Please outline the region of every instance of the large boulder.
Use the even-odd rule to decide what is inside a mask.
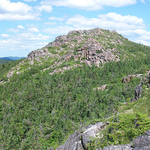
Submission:
[[[145,131],[145,135],[142,135],[133,140],[133,142],[134,150],[150,150],[150,130],[146,132]]]
[[[53,146],[52,148],[48,149],[50,150],[54,150]]]
[[[141,92],[142,94],[142,88],[143,82],[140,83],[142,84],[137,85],[134,90],[135,92],[135,98],[137,101],[140,97]]]
[[[101,122],[98,122],[98,123],[91,125],[93,124],[87,125],[89,126],[84,127],[80,130],[76,130],[73,134],[71,134],[65,143],[57,148],[56,150],[88,150],[88,146],[93,138],[98,138],[100,130],[106,126],[107,125]],[[146,134],[144,135],[139,136],[132,141],[132,143],[124,145],[111,145],[107,146],[102,149],[103,148],[98,148],[95,150],[150,150],[150,130],[144,133]]]
[[[83,127],[80,131],[76,131],[72,134],[69,137],[65,143],[57,148],[56,150],[87,150],[87,148],[88,142],[89,144],[92,139],[93,138],[97,137],[99,132],[105,125],[104,123],[100,122],[99,122],[93,125],[91,124],[86,127]]]
[[[77,131],[76,131],[72,134],[71,134],[65,143],[57,148],[56,150],[77,150],[78,147],[78,150],[81,149],[82,150],[83,149],[84,150],[81,144],[81,139],[80,141],[81,137],[81,133],[80,133]]]
[[[133,148],[132,149],[131,144],[126,144],[128,145],[111,145],[107,147],[104,147],[103,150],[132,150]]]

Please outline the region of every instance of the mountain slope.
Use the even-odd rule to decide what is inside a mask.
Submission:
[[[150,48],[143,45],[134,43],[123,37],[114,31],[110,31],[96,28],[96,29],[80,31],[71,31],[66,35],[57,37],[54,42],[50,43],[43,48],[32,52],[28,55],[28,58],[15,62],[1,66],[0,87],[1,113],[0,111],[1,120],[0,129],[2,137],[0,141],[2,149],[46,149],[53,146],[55,148],[62,144],[68,136],[76,130],[92,122],[101,121],[105,122],[105,119],[111,117],[109,121],[113,121],[116,110],[123,115],[129,109],[133,108],[133,112],[137,113],[138,111],[149,116],[149,105],[146,105],[149,99],[149,89],[146,89],[147,82],[144,82],[142,98],[134,103],[132,103],[127,106],[122,103],[129,102],[134,95],[134,89],[140,82],[141,78],[136,77],[131,79],[129,83],[122,83],[123,76],[143,74],[145,78],[150,67],[149,52]],[[146,98],[145,107],[143,110],[141,100]],[[107,142],[99,146],[104,146],[109,143],[107,133],[105,138]],[[131,137],[133,138],[144,132],[148,129],[146,128],[141,132]],[[136,109],[138,104],[141,109]],[[117,144],[112,141],[111,140],[112,144]],[[94,144],[93,149],[97,147]],[[129,143],[129,139],[125,141]],[[100,88],[105,86],[105,88]]]
[[[32,52],[28,54],[28,58],[26,59],[16,67],[11,70],[7,76],[8,78],[12,76],[14,72],[15,73],[19,74],[25,70],[27,70],[33,68],[35,69],[37,65],[40,66],[40,70],[38,67],[37,71],[42,70],[44,72],[49,69],[49,73],[53,74],[53,70],[55,72],[62,72],[67,68],[63,68],[63,70],[57,71],[63,67],[68,66],[72,66],[78,64],[86,64],[90,66],[94,64],[99,67],[108,62],[113,61],[118,62],[116,61],[124,60],[127,58],[134,58],[140,55],[141,57],[147,55],[148,51],[149,51],[149,47],[143,46],[145,45],[136,44],[123,37],[115,31],[104,30],[102,29],[97,28],[95,29],[88,30],[70,31],[67,35],[59,36],[54,40],[55,41],[48,44],[48,45],[41,49],[33,51]]]
[[[10,61],[12,60],[8,60],[0,59],[0,64],[5,63]]]

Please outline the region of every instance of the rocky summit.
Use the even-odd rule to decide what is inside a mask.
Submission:
[[[30,69],[30,67],[25,67],[27,62],[31,65],[36,64],[42,65],[45,62],[52,62],[53,60],[53,64],[49,65],[47,68],[43,68],[44,71],[50,68],[57,68],[64,63],[70,61],[68,60],[73,60],[75,65],[78,63],[82,64],[86,64],[90,66],[93,64],[99,67],[101,67],[106,63],[113,61],[116,62],[120,61],[121,58],[122,60],[122,52],[124,52],[124,56],[124,58],[128,56],[125,55],[127,52],[123,50],[125,49],[119,49],[120,44],[121,46],[127,45],[128,39],[122,37],[122,35],[118,34],[115,30],[111,31],[98,28],[94,28],[96,29],[86,30],[81,30],[71,31],[66,35],[59,36],[52,42],[51,42],[41,49],[35,50],[29,53],[25,63],[24,64],[24,60],[17,68],[17,70],[14,68],[9,72],[7,76],[8,78],[12,76],[14,72],[18,74],[25,70]],[[26,68],[23,70],[19,68],[21,68]],[[24,67],[19,67],[22,66]]]
[[[81,64],[82,62],[89,65],[96,64],[94,65],[98,66],[107,62],[112,61],[118,61],[120,60],[118,55],[117,54],[117,50],[114,48],[109,48],[110,44],[114,45],[119,44],[123,44],[123,41],[121,41],[121,36],[115,32],[114,31],[110,32],[109,31],[105,31],[109,33],[108,35],[104,33],[104,31],[104,30],[98,28],[91,30],[85,30],[71,31],[66,35],[59,36],[52,42],[47,45],[41,50],[37,50],[30,53],[29,52],[28,59],[30,60],[34,59],[38,59],[38,57],[42,57],[45,58],[45,56],[55,57],[59,57],[61,60],[61,53],[62,51],[68,54],[64,55],[64,59],[67,61],[73,57],[75,61],[80,60]],[[53,49],[53,51],[51,54],[51,49]],[[108,43],[109,40],[112,43]],[[108,48],[105,48],[107,44]],[[57,53],[58,54],[53,54],[53,53]]]

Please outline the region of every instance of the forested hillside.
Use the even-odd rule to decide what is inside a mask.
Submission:
[[[150,102],[149,104],[150,96],[148,85],[148,72],[150,69],[150,47],[135,43],[130,41],[114,31],[99,29],[91,29],[93,30],[75,31],[70,32],[65,36],[60,36],[43,48],[32,52],[24,59],[0,65],[0,139],[1,149],[6,150],[17,150],[37,149],[46,150],[52,146],[55,150],[58,146],[63,144],[70,134],[88,124],[99,122],[110,122],[101,132],[104,136],[95,142],[94,140],[88,149],[92,150],[112,144],[127,144],[135,138],[150,129]],[[139,99],[131,103],[131,99],[135,97],[134,88],[143,80],[143,91]],[[123,78],[129,75],[135,75],[124,83]]]
[[[0,64],[5,63],[11,61],[9,60],[0,59]]]

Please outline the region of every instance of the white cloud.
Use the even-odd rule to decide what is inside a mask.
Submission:
[[[49,21],[50,20],[62,21],[65,19],[63,18],[53,17],[49,17]]]
[[[132,38],[137,37],[139,37],[145,35],[149,34],[148,33],[146,30],[142,29],[134,29],[130,30],[132,29],[126,30],[122,29],[124,30],[119,30],[120,33],[127,37],[134,37]]]
[[[27,5],[27,4],[20,2],[12,2],[9,0],[0,0],[0,20],[35,20],[40,14],[39,15],[36,11],[35,13],[32,7]]]
[[[7,53],[9,52],[9,54],[7,54],[4,55],[8,55],[11,54],[9,55],[18,56],[27,56],[29,52],[33,51],[31,50],[36,50],[36,49],[44,47],[50,40],[51,37],[45,35],[39,34],[35,34],[27,32],[25,33],[19,33],[11,36],[11,34],[9,38],[10,39],[0,40],[0,53],[7,51]]]
[[[58,26],[58,27],[54,27],[54,28],[53,27],[49,27],[49,28],[44,29],[44,32],[49,33],[49,34],[54,34],[55,35],[67,34],[69,31],[76,29],[74,27],[69,27],[69,26]],[[76,28],[77,29],[77,28]]]
[[[27,30],[30,32],[38,32],[40,31],[36,28],[34,27],[32,27]]]
[[[141,2],[145,4],[145,0],[140,0]]]
[[[6,31],[11,32],[17,33],[18,31],[19,33],[19,29],[18,29],[11,28]]]
[[[14,13],[25,14],[32,10],[32,7],[27,5],[27,4],[21,2],[13,3],[15,2],[10,2],[10,0],[0,0],[0,13]]]
[[[113,21],[119,23],[125,23],[130,25],[131,24],[143,26],[144,24],[144,22],[142,18],[139,18],[135,16],[131,16],[129,15],[123,16],[119,14],[115,13],[109,13],[105,15],[104,14],[102,15],[97,16],[101,19],[108,20],[109,21]]]
[[[4,38],[9,38],[9,35],[7,34],[2,34],[0,35]]]
[[[37,17],[38,15],[37,14],[31,15],[30,14],[26,15],[14,14],[0,14],[0,20],[12,20],[10,21],[17,20],[32,20],[39,19]]]
[[[16,28],[20,29],[24,29],[25,28],[21,25],[17,25],[19,26]]]
[[[131,16],[129,15],[123,16],[119,14],[113,13],[107,13],[109,14],[104,14],[100,15],[99,14],[97,18],[87,18],[83,16],[79,15],[75,15],[75,16],[69,19],[68,18],[67,24],[71,26],[75,29],[89,29],[97,27],[111,30],[116,29],[118,33],[122,34],[123,36],[127,37],[131,40],[135,42],[145,44],[150,46],[150,30],[149,32],[145,29],[146,27],[142,18],[139,18],[135,16]]]
[[[149,46],[150,46],[150,42],[142,40],[137,40],[134,42],[143,44]]]
[[[121,1],[115,0],[79,0],[81,1],[73,0],[49,0],[51,1],[47,0],[45,0],[40,3],[42,4],[48,4],[54,6],[61,6],[73,8],[77,8],[87,10],[98,10],[103,8],[103,6],[121,7],[134,4],[136,3],[136,0],[119,0]]]
[[[83,16],[79,15],[76,15],[68,20],[66,23],[68,25],[61,26],[51,27],[44,29],[44,32],[54,35],[58,35],[67,34],[70,30],[87,29],[85,30],[97,27],[111,30],[116,29],[118,33],[122,34],[123,36],[127,37],[131,40],[136,42],[140,40],[141,41],[145,41],[145,43],[150,43],[150,32],[147,32],[145,29],[146,27],[142,18],[137,18],[139,17],[127,15],[125,16],[115,13],[110,13],[106,14],[97,15],[99,16],[96,18],[87,18]]]
[[[35,9],[37,9],[39,11],[45,11],[49,13],[53,10],[51,6],[49,5],[43,5],[39,6],[36,6]]]
[[[139,18],[135,16],[129,16],[131,15],[125,16],[123,16],[119,14],[113,13],[107,13],[109,14],[104,14],[100,15],[96,18],[87,18],[83,16],[79,15],[77,15],[69,19],[68,19],[67,23],[68,25],[72,25],[77,28],[82,28],[84,27],[89,28],[98,27],[103,28],[114,29],[114,28],[119,30],[124,29],[128,30],[131,29],[139,28],[143,28],[145,27],[143,19]]]

